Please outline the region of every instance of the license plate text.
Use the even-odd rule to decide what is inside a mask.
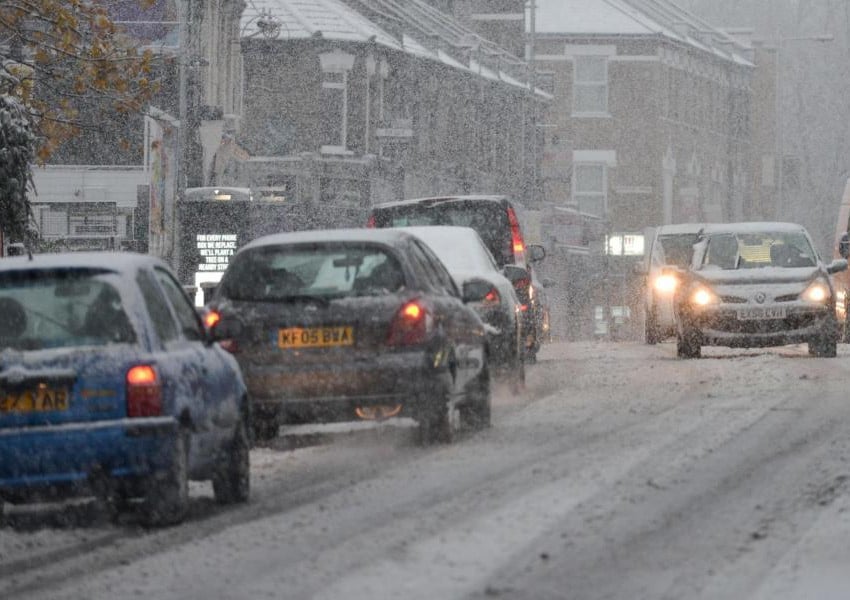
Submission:
[[[342,326],[338,327],[310,328],[286,328],[278,330],[278,348],[298,348],[321,347],[349,346],[354,344],[353,327],[349,326]]]

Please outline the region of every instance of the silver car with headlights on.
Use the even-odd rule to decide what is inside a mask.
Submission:
[[[686,269],[692,260],[693,248],[706,224],[701,223],[687,223],[660,226],[655,230],[645,264],[640,265],[641,272],[645,275],[644,294],[644,310],[645,340],[647,344],[653,344],[675,335],[676,329],[673,300],[680,281],[675,271],[679,269]]]
[[[838,333],[835,311],[835,294],[829,275],[848,269],[846,259],[838,259],[827,265],[820,259],[805,228],[800,225],[785,223],[751,222],[707,226],[695,246],[690,269],[681,273],[682,280],[675,297],[677,355],[682,358],[700,357],[702,346],[761,347],[808,343],[809,353],[815,356],[835,357]]]

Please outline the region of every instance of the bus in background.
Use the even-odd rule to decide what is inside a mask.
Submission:
[[[840,331],[840,341],[845,343],[850,342],[850,323],[848,319],[848,307],[850,303],[850,271],[846,270],[832,275],[833,284],[836,292],[836,310]],[[834,240],[834,258],[850,258],[850,236],[848,232],[850,228],[850,178],[846,183],[842,198],[839,207]]]
[[[217,285],[231,257],[239,246],[252,239],[250,221],[253,196],[249,188],[237,187],[200,187],[186,189],[182,198],[177,203],[177,271],[181,284],[194,291],[194,304],[201,307],[205,302],[204,291]]]
[[[365,209],[358,206],[343,206],[330,202],[321,205],[295,202],[286,197],[257,194],[251,188],[219,186],[188,188],[176,205],[177,232],[175,265],[181,284],[192,291],[195,305],[199,307],[204,305],[221,278],[232,257],[239,248],[258,237],[275,233],[311,229],[321,229],[358,226],[365,220]]]

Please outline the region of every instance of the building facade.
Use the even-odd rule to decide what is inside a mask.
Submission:
[[[754,118],[771,116],[763,107],[754,107],[755,48],[663,0],[537,0],[534,27],[525,27],[533,42],[533,57],[540,70],[551,74],[553,98],[541,127],[546,131],[543,170],[545,207],[551,212],[544,235],[557,254],[575,244],[576,213],[585,218],[583,231],[591,230],[588,260],[562,268],[563,294],[588,300],[578,311],[578,329],[609,333],[616,322],[633,333],[639,331],[639,280],[630,267],[641,258],[644,229],[666,223],[728,221],[762,217],[769,200],[756,192],[754,166],[762,159],[754,147],[754,134],[767,135],[764,124],[754,124]],[[598,323],[588,325],[587,314]]]
[[[214,162],[210,183],[250,186],[259,196],[310,206],[311,222],[297,226],[333,226],[362,223],[361,216],[371,204],[392,199],[448,193],[500,192],[524,201],[540,186],[536,178],[543,140],[534,127],[534,116],[552,98],[529,84],[529,65],[422,0],[325,0],[309,3],[312,11],[303,10],[305,1],[271,0],[261,7],[247,6],[242,17],[243,88],[238,126],[227,132]]]

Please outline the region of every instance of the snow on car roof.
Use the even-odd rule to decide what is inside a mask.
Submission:
[[[27,256],[6,257],[0,260],[0,271],[39,269],[72,268],[82,268],[107,269],[116,272],[124,273],[132,271],[143,265],[155,265],[168,268],[164,262],[155,256],[129,252],[120,252],[103,251],[99,252],[72,252],[33,254],[31,259]]]
[[[495,264],[486,247],[483,243],[478,233],[472,228],[459,226],[414,226],[401,228],[405,231],[414,235],[430,247],[451,272],[484,272],[494,270]]]
[[[358,228],[349,228],[348,229],[310,230],[272,234],[258,238],[245,245],[240,252],[253,248],[271,245],[277,245],[324,242],[374,242],[388,244],[394,244],[410,236],[404,230],[396,228],[380,228],[376,229]]]
[[[446,201],[453,201],[466,200],[499,202],[507,200],[507,196],[495,194],[486,195],[484,194],[475,194],[471,195],[452,195],[417,198],[393,201],[377,204],[374,208],[387,208],[395,206],[402,206],[420,203],[434,203]]]
[[[656,230],[658,236],[669,235],[698,233],[706,227],[706,223],[681,223],[679,224],[671,224],[659,226]]]
[[[802,225],[794,223],[780,222],[742,222],[722,224],[715,224],[707,225],[704,230],[705,234],[726,233],[736,233],[779,232],[804,232],[807,230]]]

